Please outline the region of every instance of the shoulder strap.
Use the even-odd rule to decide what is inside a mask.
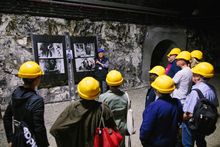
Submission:
[[[101,122],[104,128],[105,127],[104,118],[103,120],[104,107],[104,103],[102,103],[101,106],[101,116],[99,124],[99,129],[101,126]]]
[[[195,90],[197,92],[200,99],[206,99],[200,89],[192,89]]]
[[[216,90],[216,88],[212,85],[206,82],[204,83],[211,89],[211,91],[212,89],[215,94],[216,95],[217,95]]]
[[[128,107],[126,108],[130,109],[131,107],[131,102],[129,96],[127,92],[125,92],[126,97],[127,95],[128,103]]]

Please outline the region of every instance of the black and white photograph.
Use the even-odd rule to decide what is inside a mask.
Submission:
[[[95,44],[93,43],[74,43],[74,50],[75,58],[87,57],[94,56],[95,56]]]
[[[39,63],[45,74],[60,74],[65,73],[64,66],[64,60],[62,59],[48,59],[46,60],[39,60]]]
[[[38,57],[41,58],[63,58],[63,48],[62,43],[37,43],[38,51]]]
[[[87,56],[95,56],[95,44],[93,43],[86,43],[85,46],[85,51]]]
[[[73,45],[74,49],[75,58],[85,57],[86,55],[85,47],[84,43],[76,43]]]
[[[90,57],[92,58],[79,58],[75,59],[76,65],[76,71],[78,72],[93,71],[95,67],[95,62],[94,58]]]

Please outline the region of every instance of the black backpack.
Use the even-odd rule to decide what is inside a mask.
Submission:
[[[206,136],[211,134],[215,131],[216,127],[216,123],[218,118],[218,112],[216,106],[207,99],[204,96],[202,92],[198,89],[192,89],[198,92],[199,99],[196,104],[193,112],[193,116],[189,121],[189,127],[193,132],[197,134],[201,134]]]
[[[37,146],[34,134],[33,133],[25,121],[23,121],[28,110],[25,109],[25,104],[29,102],[27,99],[27,101],[23,103],[22,107],[20,107],[21,111],[23,115],[19,115],[21,116],[20,120],[13,119],[14,129],[14,131],[12,141],[12,147],[37,147]],[[11,102],[12,108],[12,112],[14,116],[16,113],[16,112],[12,104],[13,102],[12,100]]]

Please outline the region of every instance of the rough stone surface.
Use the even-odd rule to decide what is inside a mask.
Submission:
[[[14,88],[22,83],[20,79],[14,76],[17,72],[21,64],[25,61],[34,59],[34,57],[32,49],[31,34],[37,34],[41,35],[45,34],[50,35],[64,35],[64,32],[69,32],[70,36],[92,36],[96,35],[99,36],[99,42],[98,46],[106,49],[107,51],[106,55],[110,60],[110,69],[119,69],[125,77],[125,82],[124,86],[125,88],[142,86],[140,77],[141,77],[142,52],[145,32],[146,32],[146,26],[142,25],[131,24],[107,21],[100,21],[94,22],[87,19],[80,21],[72,20],[68,20],[57,18],[40,17],[25,15],[10,15],[2,14],[0,17],[0,84],[0,103],[9,101],[10,95]],[[65,87],[57,87],[42,90],[47,102],[65,99],[68,97],[68,88],[64,86]]]

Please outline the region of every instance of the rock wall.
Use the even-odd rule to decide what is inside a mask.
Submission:
[[[102,21],[93,22],[87,19],[79,21],[54,18],[41,17],[25,15],[14,15],[0,14],[0,104],[5,104],[9,100],[11,92],[13,91],[16,86],[22,84],[22,81],[14,75],[18,70],[20,65],[25,61],[35,59],[32,50],[31,34],[36,34],[43,35],[41,34],[56,35],[64,35],[64,32],[69,32],[70,36],[85,36],[98,35],[100,39],[98,46],[106,49],[108,53],[106,53],[110,60],[110,69],[117,69],[121,71],[125,79],[124,87],[126,88],[137,87],[142,85],[141,79],[142,53],[144,38],[146,30],[146,26],[142,25],[130,24],[122,23],[118,22]],[[62,87],[55,87],[47,89],[41,89],[40,92],[47,102],[62,100],[68,98],[68,86],[64,86]]]
[[[220,29],[218,26],[210,28],[208,26],[204,28],[193,28],[188,30],[187,35],[187,49],[191,51],[197,49],[202,51],[203,53],[203,60],[206,61],[207,61],[213,64],[215,68],[215,73],[218,74],[220,73],[220,56],[219,52],[220,44]]]

